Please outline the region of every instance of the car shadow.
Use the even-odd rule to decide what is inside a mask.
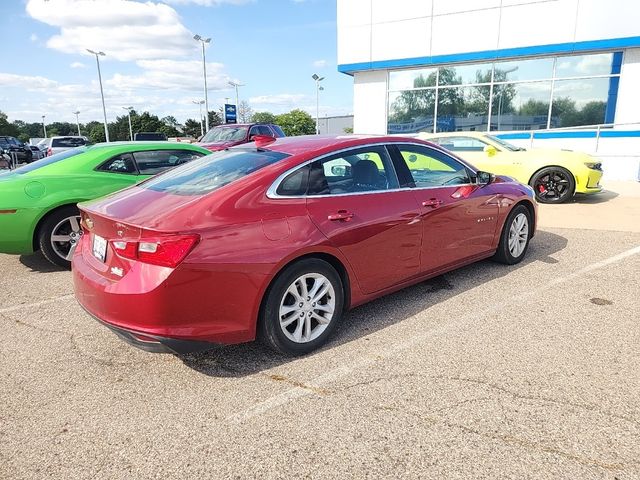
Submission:
[[[32,271],[41,273],[45,273],[58,272],[65,271],[66,269],[53,264],[46,259],[40,251],[34,253],[29,255],[20,255],[19,259],[20,263],[27,267]]]
[[[619,196],[620,195],[616,192],[608,190],[603,190],[602,192],[595,194],[577,194],[567,203],[590,204],[595,204],[604,203],[609,201]]]
[[[446,298],[452,298],[483,283],[502,277],[533,262],[558,263],[552,256],[566,247],[567,239],[559,235],[545,231],[538,231],[530,246],[525,260],[515,266],[508,266],[485,260],[428,280],[360,306],[346,313],[328,343],[317,351],[323,351],[366,336],[411,317],[437,303],[436,299],[430,294],[443,290],[451,292]],[[258,342],[237,345],[217,346],[204,352],[177,356],[185,365],[205,375],[217,377],[242,377],[270,369],[289,362],[295,359],[272,351]]]

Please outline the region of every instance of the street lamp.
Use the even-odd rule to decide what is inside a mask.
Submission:
[[[325,77],[321,77],[316,74],[313,74],[312,79],[315,81],[316,85],[316,134],[319,134],[319,94],[320,90],[324,90],[324,88],[320,86],[320,82],[325,79],[323,78]]]
[[[498,99],[498,109],[497,130],[500,131],[501,129],[501,124],[502,106],[502,102],[504,90],[503,86],[498,94],[499,98]],[[513,72],[517,71],[519,67],[517,66],[507,70],[501,71],[504,73],[505,77],[505,81],[507,80],[506,75]],[[491,123],[490,119],[489,118],[489,123]]]
[[[236,111],[237,109],[236,115],[240,114],[239,113],[239,102],[238,87],[241,86],[245,86],[245,84],[237,83],[239,82],[228,81],[228,85],[235,87],[236,97]]]
[[[131,120],[131,112],[133,109],[132,105],[127,107],[120,107],[123,109],[127,110],[128,116],[129,127],[130,135],[130,140],[133,141],[132,125]]]
[[[42,115],[42,122],[44,134],[44,138],[47,138],[46,128],[44,118],[45,120],[45,115]]]
[[[73,112],[72,113],[76,115],[77,128],[78,132],[78,136],[81,136],[81,134],[79,120],[79,115],[80,111],[78,110]]]
[[[205,120],[206,130],[209,131],[209,124],[208,111],[209,113],[208,104],[208,96],[206,67],[205,44],[211,43],[211,38],[204,38],[197,34],[193,38],[201,43],[202,49],[203,72],[204,82],[204,88],[205,116]]]
[[[102,102],[103,110],[104,122],[105,138],[106,142],[109,142],[109,135],[104,96],[102,84],[100,67],[99,56],[105,56],[105,53],[101,51],[97,52],[89,49],[85,49],[91,54],[95,55],[96,60],[99,79],[100,90]]]
[[[204,104],[204,100],[195,101],[195,100],[191,102],[194,104],[198,104],[199,106],[200,116],[201,136],[205,135],[204,134],[204,130],[202,112],[202,105]]]

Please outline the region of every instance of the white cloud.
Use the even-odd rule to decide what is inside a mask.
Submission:
[[[31,17],[49,25],[60,28],[59,33],[48,39],[46,43],[47,47],[66,53],[86,53],[87,48],[104,51],[108,58],[124,61],[147,59],[182,57],[193,53],[197,47],[191,33],[182,23],[176,11],[168,5],[150,2],[142,3],[129,0],[51,0],[44,2],[40,0],[27,0],[26,11]]]
[[[0,86],[7,87],[20,87],[29,90],[51,89],[59,86],[58,82],[39,76],[28,76],[5,73],[0,73]]]
[[[39,40],[39,38],[37,34],[33,33],[29,36],[31,42],[35,42]]]
[[[77,69],[86,68],[86,66],[84,63],[80,62],[72,62],[70,65],[71,68]]]
[[[272,105],[289,106],[299,104],[299,103],[308,99],[308,96],[303,94],[277,94],[273,95],[265,95],[253,97],[249,99],[250,104],[261,105]]]
[[[194,4],[202,6],[218,6],[223,4],[242,5],[249,3],[251,3],[256,0],[165,0],[166,3],[183,5],[186,4]]]
[[[312,63],[313,67],[316,68],[323,68],[327,67],[328,63],[326,60],[322,59],[321,60],[317,60]]]

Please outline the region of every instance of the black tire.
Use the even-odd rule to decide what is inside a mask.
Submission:
[[[575,180],[572,174],[566,169],[561,167],[553,166],[544,168],[534,174],[530,181],[530,185],[534,190],[537,201],[541,203],[555,204],[563,203],[569,200],[573,197],[575,190]]]
[[[79,216],[79,210],[74,206],[65,206],[49,214],[42,223],[38,231],[38,244],[42,253],[47,260],[52,263],[66,269],[71,269],[71,262],[61,257],[52,244],[51,238],[57,225],[65,219],[74,216]],[[58,249],[60,250],[67,247],[64,243],[60,243]],[[68,247],[71,248],[71,242]]]
[[[507,217],[503,226],[498,247],[493,259],[495,261],[510,265],[516,264],[523,260],[527,252],[531,236],[533,224],[532,223],[531,213],[527,207],[523,205],[518,205],[513,208]],[[509,247],[510,233],[511,227],[514,223],[514,221],[520,214],[524,214],[527,221],[527,235],[523,250],[517,255],[513,254]]]
[[[269,288],[266,294],[260,314],[258,329],[258,336],[261,341],[270,348],[280,353],[294,356],[307,354],[323,345],[328,339],[341,319],[344,305],[344,288],[340,277],[334,268],[328,263],[319,259],[312,258],[299,261],[289,266],[282,271]],[[324,276],[330,283],[335,294],[333,313],[328,323],[317,337],[311,340],[299,343],[287,337],[280,323],[280,309],[281,303],[286,301],[288,297],[287,289],[302,275],[318,274]],[[300,322],[297,311],[285,319],[295,318],[294,322]],[[315,327],[308,327],[313,329],[322,325],[311,318],[308,322],[315,322]],[[307,327],[302,326],[302,332]]]

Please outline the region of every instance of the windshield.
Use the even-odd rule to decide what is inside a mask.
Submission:
[[[492,135],[487,135],[487,139],[488,138],[499,145],[503,148],[508,151],[522,151],[526,149],[519,147],[517,147],[499,138]]]
[[[210,130],[201,140],[201,142],[215,142],[238,141],[246,138],[248,127],[224,127],[218,126]]]
[[[85,152],[88,148],[87,146],[83,146],[68,150],[67,150],[33,162],[24,166],[20,167],[15,170],[15,173],[21,174],[25,174],[38,169],[66,159],[71,157]]]
[[[289,156],[283,153],[264,150],[232,149],[214,153],[168,171],[140,184],[140,187],[162,192],[180,195],[202,195],[213,191],[219,188]]]

